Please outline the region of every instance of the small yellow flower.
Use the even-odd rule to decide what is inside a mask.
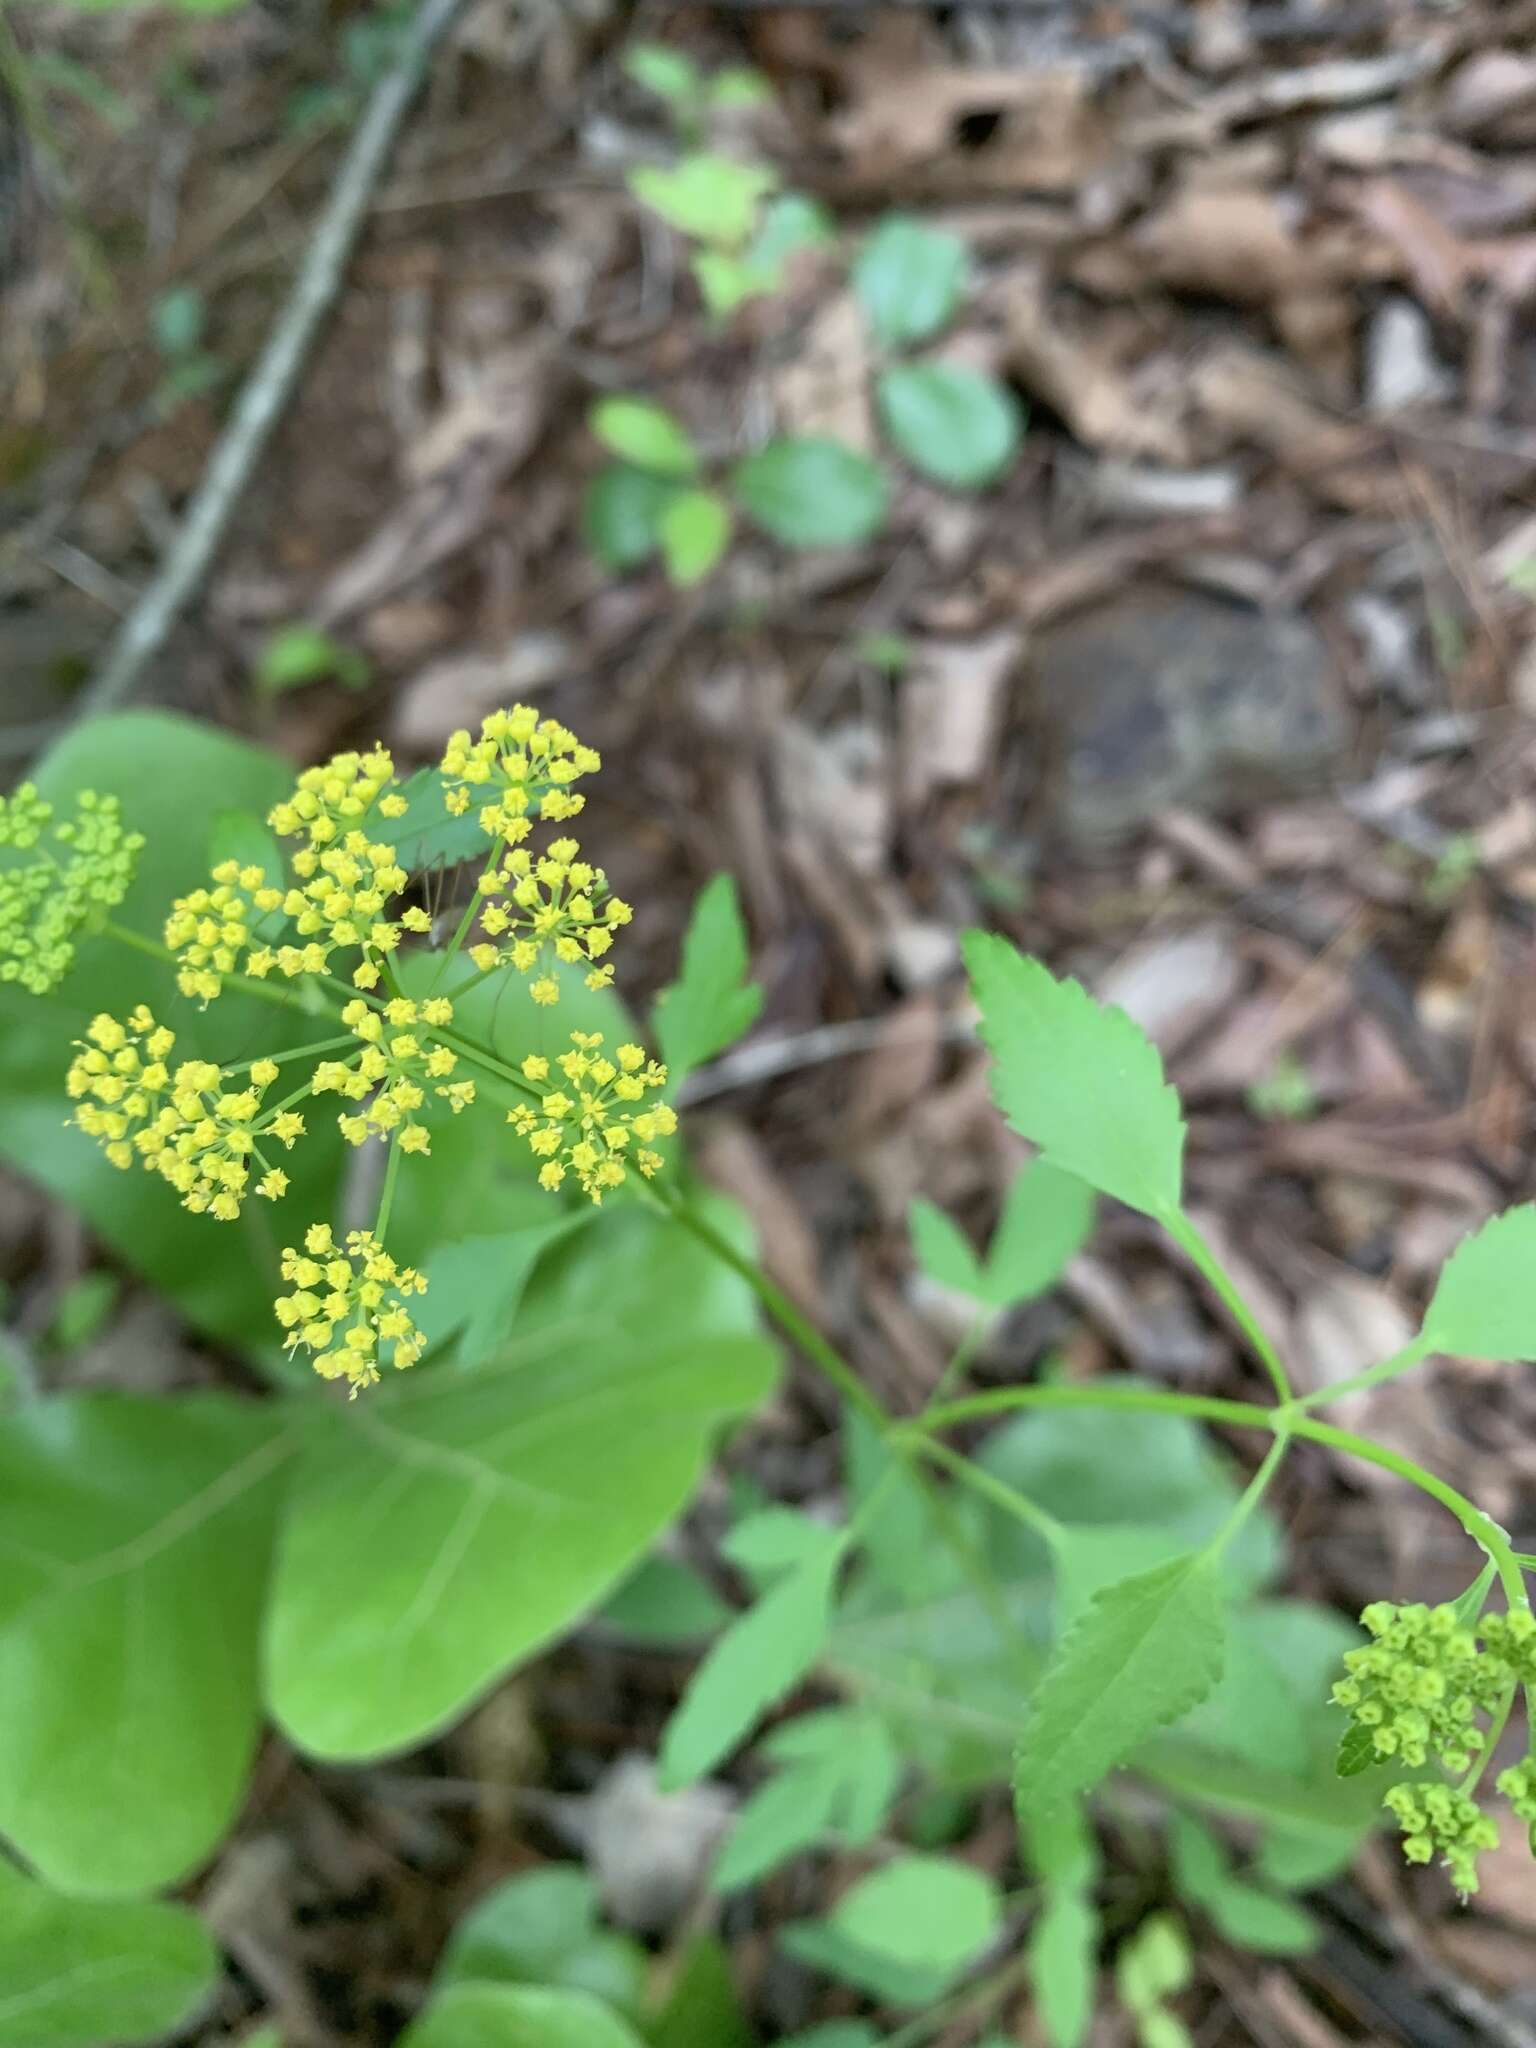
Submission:
[[[441,763],[447,809],[454,815],[465,815],[473,802],[478,804],[478,821],[489,838],[515,847],[527,834],[534,815],[547,821],[568,819],[581,811],[584,799],[571,793],[569,785],[601,768],[600,756],[554,720],[540,718],[536,708],[521,704],[485,717],[478,740],[462,729],[450,735]]]

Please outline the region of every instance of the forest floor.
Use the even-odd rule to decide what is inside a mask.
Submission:
[[[646,993],[667,981],[694,894],[719,869],[738,878],[766,1004],[748,1043],[697,1090],[688,1133],[700,1170],[752,1213],[772,1272],[897,1410],[915,1411],[940,1374],[951,1330],[912,1272],[905,1217],[919,1195],[984,1230],[1020,1157],[992,1110],[958,962],[961,930],[984,921],[1126,1007],[1155,1038],[1191,1111],[1191,1198],[1307,1385],[1342,1379],[1407,1341],[1430,1279],[1467,1227],[1530,1193],[1536,1024],[1536,5],[1385,0],[778,7],[477,0],[454,33],[372,204],[364,242],[206,587],[138,691],[262,737],[299,761],[378,735],[411,765],[494,705],[533,696],[608,758],[599,852],[637,907],[629,972]],[[1,202],[0,737],[56,723],[153,569],[286,288],[391,32],[391,17],[273,2],[218,17],[38,12],[17,23],[37,95],[30,153]],[[713,453],[741,446],[762,419],[871,446],[870,363],[838,250],[797,261],[785,295],[720,330],[702,312],[671,233],[640,214],[624,176],[669,147],[664,122],[618,61],[635,32],[765,73],[774,103],[746,116],[755,148],[853,235],[895,206],[964,236],[976,277],[951,338],[1029,407],[1022,458],[1002,486],[971,497],[904,480],[885,533],[865,546],[797,556],[748,540],[696,591],[600,567],[583,540],[579,506],[601,456],[586,417],[603,394],[639,391],[671,407]],[[228,1923],[252,1926],[221,2027],[269,2006],[296,2048],[387,2039],[464,1899],[558,1843],[504,1789],[542,1771],[565,1794],[650,1743],[687,1666],[578,1642],[510,1683],[459,1734],[383,1773],[319,1772],[270,1746],[241,1837],[212,1881]],[[1330,1942],[1284,1972],[1208,1954],[1202,2044],[1536,2041],[1536,1882],[1513,1838],[1469,1911],[1380,1848],[1330,1898]],[[1070,1376],[1120,1366],[1185,1389],[1250,1395],[1254,1369],[1200,1287],[1136,1216],[1115,1214],[1049,1297],[994,1330],[976,1369],[981,1385],[1019,1379],[1050,1351]],[[1423,1502],[1308,1445],[1281,1481],[1296,1591],[1354,1612],[1370,1596],[1453,1597],[1466,1548]],[[1536,1392],[1519,1372],[1446,1361],[1356,1400],[1351,1419],[1465,1486],[1508,1527],[1529,1526],[1536,1476]],[[21,1315],[37,1319],[92,1256],[75,1227],[8,1182],[0,1245]],[[798,1383],[757,1437],[780,1496],[828,1485],[827,1410]],[[262,649],[297,620],[361,657],[354,678],[263,690]],[[760,1984],[773,1897],[728,1921],[747,1985]],[[82,1373],[118,1374],[109,1329]]]

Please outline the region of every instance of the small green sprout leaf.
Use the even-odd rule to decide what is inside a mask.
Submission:
[[[923,342],[938,332],[951,318],[965,284],[968,252],[959,238],[902,215],[887,216],[865,241],[854,266],[853,283],[876,339],[885,347],[896,348]]]
[[[612,453],[641,471],[667,478],[690,478],[698,472],[699,462],[697,451],[685,428],[666,409],[646,401],[625,397],[613,397],[599,402],[591,411],[589,423],[594,436]]]
[[[884,1956],[952,1979],[980,1957],[998,1936],[1003,1918],[996,1885],[981,1872],[954,1859],[933,1855],[911,1855],[887,1864],[860,1881],[837,1902],[828,1923],[839,1934],[871,1955]]]
[[[1339,1742],[1335,1764],[1336,1775],[1342,1779],[1356,1776],[1373,1767],[1380,1761],[1375,1748],[1371,1729],[1352,1720],[1345,1729]]]
[[[664,514],[680,493],[676,481],[621,463],[605,467],[589,484],[583,501],[582,520],[584,539],[602,565],[620,573],[642,566],[660,549]]]
[[[997,480],[1018,451],[1023,416],[1013,394],[994,378],[962,366],[944,363],[900,364],[883,373],[877,383],[877,402],[884,429],[901,454],[928,480],[953,489],[979,490]]]
[[[921,1265],[939,1283],[998,1310],[1032,1299],[1049,1289],[1091,1233],[1095,1196],[1081,1180],[1038,1160],[1019,1173],[1010,1189],[984,1264],[978,1260],[967,1239],[948,1217],[923,1200],[912,1204],[911,1227]]]
[[[276,630],[266,641],[256,665],[254,679],[258,690],[270,697],[318,681],[334,679],[348,688],[359,689],[367,685],[371,672],[366,658],[322,629],[300,621]]]
[[[745,66],[724,67],[708,82],[707,97],[711,106],[720,111],[749,109],[772,104],[772,89],[762,73]]]
[[[662,548],[670,581],[678,588],[689,588],[704,580],[718,564],[730,540],[731,514],[729,506],[716,492],[695,489],[677,496],[663,512],[660,527]]]
[[[632,46],[625,54],[622,67],[633,81],[674,108],[686,111],[697,106],[704,95],[704,81],[699,66],[686,53],[666,45],[643,43]]]
[[[1177,1096],[1165,1080],[1160,1056],[1141,1030],[1121,1010],[1095,1002],[1075,980],[1057,978],[1001,938],[977,932],[966,937],[965,956],[981,1018],[982,1036],[993,1056],[993,1097],[1016,1131],[1037,1145],[1052,1164],[1131,1207],[1162,1218],[1177,1213],[1180,1200],[1184,1128]]]
[[[871,539],[885,523],[888,490],[882,473],[869,459],[829,438],[807,436],[779,438],[739,465],[733,481],[742,508],[773,538],[794,547],[827,547],[853,545]]]
[[[726,250],[739,249],[756,227],[762,202],[778,183],[777,173],[768,165],[744,162],[707,151],[686,156],[674,166],[645,166],[629,174],[629,186],[634,195],[676,229],[693,238]]]
[[[1536,1362],[1536,1204],[1527,1203],[1498,1215],[1460,1242],[1442,1271],[1424,1321],[1423,1336],[1426,1347],[1452,1354],[1494,1361]]]
[[[1100,1782],[1138,1744],[1210,1695],[1221,1677],[1225,1636],[1222,1580],[1216,1558],[1200,1549],[1099,1591],[1063,1639],[1038,1688],[1020,1744],[1015,1767],[1015,1801],[1026,1818]]]
[[[747,979],[750,954],[733,878],[719,874],[707,885],[696,900],[684,941],[681,976],[658,996],[654,1017],[655,1034],[673,1082],[735,1042],[752,1026],[762,1005],[762,989]]]

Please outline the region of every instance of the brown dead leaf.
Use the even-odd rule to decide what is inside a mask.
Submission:
[[[441,413],[408,461],[411,490],[361,547],[330,574],[308,609],[315,622],[331,629],[387,598],[391,598],[474,540],[491,521],[499,488],[530,454],[544,426],[555,359],[547,336],[502,354],[486,365],[473,384]]]
[[[1227,1006],[1242,983],[1243,970],[1230,925],[1212,923],[1181,933],[1151,940],[1123,955],[1095,988],[1100,1000],[1122,1008],[1167,1056],[1177,1051]]]
[[[1399,253],[1415,292],[1425,305],[1447,314],[1457,310],[1470,268],[1466,244],[1399,181],[1389,178],[1365,179],[1348,198],[1356,215],[1386,239]]]
[[[796,353],[773,377],[773,389],[782,428],[787,433],[828,436],[865,453],[873,453],[876,441],[870,392],[872,387],[868,324],[852,292],[844,291],[819,310],[803,328]]]
[[[1530,116],[1536,115],[1536,55],[1507,48],[1484,49],[1471,56],[1451,78],[1439,111],[1440,125],[1455,135],[1505,143],[1530,140],[1533,132]]]
[[[521,700],[545,688],[570,669],[576,656],[571,642],[560,634],[546,631],[519,635],[498,655],[463,653],[435,660],[403,686],[395,702],[390,729],[392,743],[408,751],[438,751],[450,733],[461,726],[473,725],[494,708]]]
[[[1016,671],[1025,638],[1020,628],[1004,628],[975,639],[951,642],[928,641],[921,647],[914,673],[903,681],[900,703],[902,795],[907,811],[915,813],[936,790],[979,783],[993,765],[1010,681]]]
[[[1007,366],[1060,416],[1085,445],[1131,459],[1184,467],[1192,459],[1177,384],[1152,370],[1145,378],[1128,374],[1082,336],[1063,325],[1049,307],[1047,289],[1040,273],[1024,271],[1009,287],[1004,303]]]

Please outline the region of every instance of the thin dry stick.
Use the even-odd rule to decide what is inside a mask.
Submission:
[[[82,716],[109,710],[132,695],[146,666],[158,653],[207,572],[267,442],[290,397],[305,358],[336,295],[364,217],[407,110],[424,77],[434,51],[464,5],[464,0],[423,0],[391,68],[374,91],[346,153],[288,301],[246,381],[170,550],[114,639],[97,674],[79,702]]]

